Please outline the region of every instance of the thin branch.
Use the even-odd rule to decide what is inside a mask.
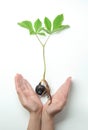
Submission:
[[[36,36],[38,40],[42,46],[43,48],[43,44],[39,38],[37,34],[36,35]]]
[[[44,46],[45,46],[50,37],[50,35],[49,35],[44,44]]]

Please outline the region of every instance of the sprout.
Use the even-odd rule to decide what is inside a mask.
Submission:
[[[42,50],[43,56],[44,70],[42,79],[36,87],[35,90],[38,95],[44,96],[45,94],[50,98],[50,102],[52,100],[50,92],[50,88],[47,81],[46,80],[46,66],[45,51],[45,47],[51,35],[55,33],[58,33],[70,27],[69,25],[64,25],[62,24],[64,20],[64,15],[62,14],[58,15],[57,15],[51,23],[51,20],[47,17],[45,17],[44,20],[44,25],[39,18],[33,23],[30,21],[26,20],[18,23],[18,25],[19,25],[24,28],[25,28],[29,31],[30,35],[35,35],[39,42],[41,46],[43,51]],[[42,41],[41,41],[39,36],[41,36],[39,35],[46,36],[48,35],[48,37],[45,42],[44,44]]]

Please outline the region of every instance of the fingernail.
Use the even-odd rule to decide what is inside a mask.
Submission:
[[[23,76],[21,74],[17,73],[16,75],[19,76]]]
[[[73,79],[71,78],[73,77],[69,76],[66,81],[66,83],[69,79],[71,81]]]
[[[70,75],[69,79],[71,80],[72,78]]]

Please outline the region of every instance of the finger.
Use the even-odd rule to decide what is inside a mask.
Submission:
[[[24,80],[24,84],[25,88],[29,91],[30,95],[36,94],[35,93],[30,83],[25,79]]]
[[[24,95],[21,88],[22,86],[22,81],[21,80],[23,79],[22,76],[17,74],[15,78],[15,82],[16,90],[19,98],[22,104],[23,102]]]
[[[17,92],[20,102],[23,104],[24,101],[23,100],[25,97],[21,89],[18,89]]]
[[[71,83],[71,77],[68,77],[64,84],[60,87],[59,92],[63,93],[65,97],[67,97],[70,89]]]
[[[28,81],[25,79],[25,85],[26,85],[28,89],[29,90],[24,92],[26,97],[30,97],[29,96],[33,98],[31,99],[37,100],[35,101],[41,102],[40,98],[39,97],[35,92]],[[28,94],[28,92],[29,92],[29,93]]]
[[[24,89],[23,83],[23,79],[22,75],[18,74],[15,76],[15,82],[16,90],[20,88],[20,89]]]
[[[16,87],[17,86],[16,88],[20,88],[19,87],[23,90],[29,90],[29,86],[26,84],[27,80],[25,80],[21,74],[17,74],[15,77],[15,83],[17,83]],[[31,85],[30,86],[31,88]]]

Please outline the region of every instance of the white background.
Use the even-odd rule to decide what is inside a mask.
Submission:
[[[27,0],[2,0],[0,3],[0,130],[26,130],[29,118],[29,114],[21,105],[18,99],[15,89],[14,81],[14,77],[17,73],[21,73],[32,85],[34,89],[42,77],[43,70],[42,55],[42,49],[40,45],[35,36],[30,36],[27,30],[22,28],[17,25],[17,22],[24,20],[29,20],[33,21],[39,17],[43,22],[43,18],[46,16],[53,20],[54,17],[62,12],[64,15],[64,24],[70,24],[71,28],[59,34],[51,36],[47,44],[46,49],[46,53],[47,71],[46,78],[49,83],[51,87],[52,95],[57,89],[64,81],[68,76],[72,76],[73,83],[71,89],[69,97],[68,102],[65,108],[61,113],[56,116],[55,121],[56,130],[88,130],[88,1],[86,0]]]

